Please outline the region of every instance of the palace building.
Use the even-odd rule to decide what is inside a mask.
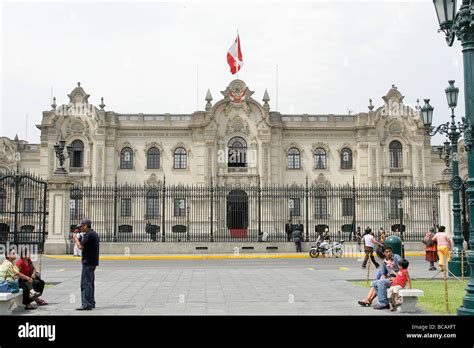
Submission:
[[[41,124],[37,125],[41,132],[40,144],[31,144],[19,139],[0,138],[0,233],[23,230],[47,232],[53,252],[64,253],[69,227],[82,217],[92,218],[104,242],[215,241],[286,241],[284,226],[289,219],[305,224],[307,242],[327,227],[333,235],[354,232],[357,226],[383,227],[394,232],[406,232],[407,240],[418,241],[426,229],[439,223],[451,226],[451,192],[448,185],[450,174],[424,129],[419,105],[405,105],[403,94],[393,85],[375,106],[370,99],[367,111],[354,114],[284,114],[272,110],[268,91],[259,91],[261,102],[245,82],[237,79],[230,82],[215,103],[208,89],[203,110],[187,114],[126,114],[107,110],[102,98],[99,105],[93,105],[80,83],[71,91],[67,104],[57,105],[54,98],[50,111],[44,111]],[[13,175],[2,182],[2,173],[27,172],[48,183],[48,202],[44,204],[50,215],[47,231],[25,217],[23,222],[10,218],[34,210],[35,198],[20,195],[21,185],[15,186]],[[64,165],[67,175],[56,172],[60,165],[55,152],[61,139],[68,155]],[[465,161],[461,150],[460,171],[465,171]],[[24,199],[13,207],[12,198]],[[38,219],[44,224],[46,217]]]
[[[334,184],[351,183],[354,176],[358,185],[389,185],[401,181],[405,185],[431,185],[440,180],[444,165],[437,155],[437,149],[430,145],[430,137],[425,134],[418,106],[412,107],[403,104],[404,97],[395,86],[390,89],[379,106],[369,105],[367,111],[352,115],[316,114],[283,114],[272,110],[267,91],[260,91],[262,102],[258,101],[253,91],[241,80],[234,80],[221,93],[222,97],[215,104],[209,90],[205,99],[205,110],[187,114],[125,114],[106,110],[103,102],[96,106],[89,102],[89,96],[80,84],[68,95],[70,101],[63,105],[52,105],[52,110],[44,111],[41,124],[36,126],[41,130],[40,144],[32,144],[16,139],[0,138],[0,171],[10,171],[18,169],[35,173],[44,179],[51,176],[58,165],[53,146],[61,138],[73,150],[65,165],[73,181],[91,184],[113,183],[116,175],[119,183],[135,183],[160,182],[165,176],[169,183],[209,183],[212,176],[217,183],[256,183],[258,176],[262,183],[271,184],[304,183],[307,176],[311,182],[326,182]]]

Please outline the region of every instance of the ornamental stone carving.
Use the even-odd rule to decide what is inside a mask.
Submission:
[[[239,133],[245,134],[248,135],[249,133],[249,128],[247,122],[238,115],[235,116],[229,121],[227,125],[226,134]]]

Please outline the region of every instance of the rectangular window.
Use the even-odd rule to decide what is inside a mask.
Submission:
[[[146,216],[148,219],[157,218],[159,215],[159,198],[153,197],[148,197],[146,201]]]
[[[31,216],[34,212],[34,198],[25,198],[24,201],[24,215],[27,216]]]
[[[301,215],[300,208],[300,199],[298,198],[290,198],[289,200],[289,204],[290,216],[299,216]]]
[[[128,217],[132,216],[131,215],[131,198],[122,198],[121,201],[121,216]]]
[[[0,213],[2,213],[6,212],[6,198],[0,198]]]
[[[82,199],[73,199],[71,200],[70,201],[70,216],[71,220],[79,220],[83,217],[82,210],[83,205],[82,202],[83,202]]]
[[[327,201],[326,197],[316,197],[315,200],[315,218],[320,219],[326,219],[327,217]]]
[[[394,197],[390,198],[390,218],[393,219],[399,219],[401,215],[403,210],[402,207],[403,201],[397,197]]]
[[[345,216],[353,216],[353,198],[342,198],[342,215]]]
[[[184,198],[178,198],[174,200],[174,216],[186,216],[186,202]]]

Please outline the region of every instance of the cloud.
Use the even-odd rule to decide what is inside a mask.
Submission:
[[[28,141],[39,142],[39,131],[33,129],[33,123],[39,124],[42,111],[50,109],[51,86],[59,104],[67,102],[67,96],[79,80],[91,96],[90,101],[98,105],[103,95],[108,110],[127,113],[138,112],[156,113],[193,112],[196,108],[196,94],[199,94],[198,107],[203,110],[206,90],[210,89],[215,100],[232,79],[225,57],[238,29],[241,36],[244,65],[239,77],[247,82],[259,101],[266,87],[269,92],[271,109],[276,105],[276,67],[278,63],[278,110],[282,112],[309,113],[347,113],[348,108],[357,113],[366,111],[369,97],[377,107],[392,84],[396,84],[408,103],[430,96],[435,109],[435,122],[444,121],[445,100],[444,91],[448,79],[462,80],[462,58],[460,48],[447,48],[442,34],[438,34],[435,12],[431,1],[369,2],[358,1],[312,2],[184,2],[167,3],[155,2],[87,2],[78,3],[57,2],[45,3],[6,3],[3,8],[2,41],[2,83],[0,135],[25,137],[23,127],[18,127],[17,121],[29,114]],[[461,102],[457,114],[464,114]]]

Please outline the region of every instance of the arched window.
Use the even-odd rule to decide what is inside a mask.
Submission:
[[[121,150],[120,168],[123,169],[133,169],[133,151],[131,148],[127,147],[126,147]]]
[[[186,169],[187,167],[187,153],[185,149],[181,147],[178,147],[174,152],[174,168],[177,169]]]
[[[84,154],[84,145],[82,141],[80,140],[74,140],[71,144],[72,149],[71,156],[70,167],[75,168],[82,168],[83,166]]]
[[[147,168],[150,169],[159,169],[160,167],[160,150],[155,147],[153,147],[149,149],[147,153]]]
[[[401,168],[403,167],[402,162],[402,145],[399,141],[393,140],[389,145],[389,162],[390,168]]]
[[[343,148],[341,152],[341,169],[352,169],[352,151],[348,148]]]
[[[314,163],[315,169],[326,169],[326,151],[322,148],[317,148],[314,153]]]
[[[246,161],[247,143],[243,138],[239,137],[235,137],[229,140],[228,147],[228,167],[246,167]]]
[[[159,215],[159,193],[158,189],[150,189],[146,194],[146,218],[149,219],[157,218]]]
[[[300,161],[300,151],[296,148],[290,148],[288,151],[288,168],[291,169],[300,169],[301,162]]]

